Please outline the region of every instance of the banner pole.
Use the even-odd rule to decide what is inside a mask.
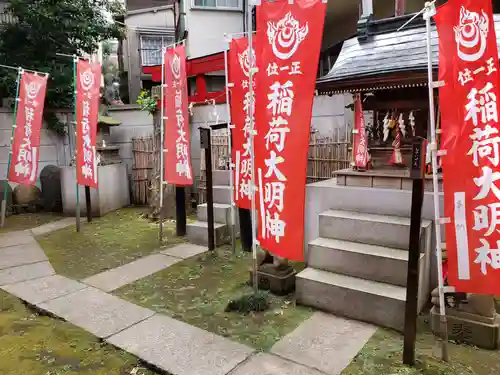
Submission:
[[[164,106],[164,95],[165,85],[164,81],[165,79],[164,75],[165,71],[165,56],[166,48],[162,46],[161,54],[162,52],[161,61],[161,97],[160,104],[161,102],[160,115],[160,193],[160,210],[159,214],[160,218],[159,229],[159,241],[161,246],[163,239],[163,211],[164,189],[164,152],[167,150],[164,150],[164,123],[165,119]]]
[[[257,132],[254,128],[254,122],[255,108],[253,82],[253,75],[256,70],[255,63],[253,60],[254,54],[252,40],[253,36],[252,29],[253,31],[252,12],[252,0],[248,0],[247,19],[248,41],[249,55],[249,104],[249,118],[250,136],[251,150],[250,154],[251,160],[251,212],[252,234],[252,258],[253,262],[252,266],[253,272],[253,289],[257,292],[259,288],[258,283],[257,266],[257,237],[256,214],[256,201],[255,197],[256,193],[255,162],[255,149],[254,136]]]
[[[80,233],[80,207],[79,190],[77,164],[77,158],[78,160],[77,154],[78,152],[76,136],[77,138],[77,126],[78,128],[77,119],[77,69],[78,57],[75,55],[73,55],[73,68],[74,90],[74,119],[75,129],[74,127],[75,135],[75,172],[76,194],[76,205],[75,209],[76,223],[76,231]]]
[[[17,112],[19,97],[20,82],[23,73],[23,69],[19,66],[16,86],[16,94],[14,106],[13,120],[8,157],[6,173],[6,176],[4,184],[3,196],[1,204],[1,212],[0,227],[3,228],[5,224],[7,204],[7,200],[8,180],[9,172],[12,160],[11,161],[13,150],[12,152],[12,147],[16,125],[17,116]]]
[[[425,3],[425,11],[423,16],[426,22],[426,36],[428,79],[429,103],[430,126],[431,134],[431,144],[430,148],[431,152],[432,160],[434,211],[434,219],[436,238],[436,251],[438,274],[438,283],[440,311],[440,322],[442,337],[442,360],[448,362],[448,338],[447,321],[445,308],[444,287],[442,264],[442,250],[440,212],[438,174],[438,165],[437,154],[438,148],[436,140],[436,125],[434,100],[433,81],[432,53],[431,48],[431,18],[435,13],[434,1]]]
[[[228,44],[226,49],[224,51],[225,75],[225,88],[226,98],[227,120],[228,145],[229,159],[229,167],[230,175],[229,180],[231,192],[231,197],[230,201],[231,207],[231,242],[233,254],[236,250],[235,227],[236,226],[235,219],[235,205],[234,196],[239,193],[234,191],[233,171],[232,148],[232,137],[231,130],[232,128],[231,117],[230,98],[229,93],[228,60],[228,51],[230,47],[230,38],[226,35],[225,37]]]

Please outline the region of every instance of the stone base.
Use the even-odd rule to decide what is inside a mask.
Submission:
[[[447,315],[448,337],[451,340],[476,346],[480,348],[491,350],[497,350],[500,346],[500,314],[493,318],[482,317],[474,314],[466,313],[452,309],[447,309],[446,313]],[[431,328],[436,337],[440,335],[440,318],[439,309],[435,305],[431,310],[430,314]]]
[[[104,166],[98,166],[98,189],[90,189],[91,195],[92,216],[97,217],[102,216],[108,212],[130,205],[130,198],[129,183],[126,166],[125,164],[113,164]],[[61,167],[61,188],[63,208],[64,214],[70,216],[75,215],[76,203],[76,194],[75,167]],[[85,192],[85,188],[80,185],[79,190],[80,212],[82,217],[86,215]]]
[[[295,287],[296,271],[290,267],[283,271],[276,270],[272,264],[264,264],[257,270],[259,289],[268,290],[272,293],[280,296],[287,295],[295,291]],[[249,272],[250,280],[250,284],[253,285],[253,271],[251,268]]]

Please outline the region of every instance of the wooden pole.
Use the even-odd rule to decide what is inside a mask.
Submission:
[[[187,227],[186,203],[185,192],[185,188],[181,186],[175,186],[176,210],[176,235],[179,237],[183,237],[186,235]]]
[[[204,151],[205,157],[206,190],[207,206],[208,237],[208,249],[211,251],[215,249],[214,226],[213,196],[212,166],[211,143],[211,134],[210,128],[200,128],[200,139],[201,147]]]
[[[412,190],[411,218],[410,223],[409,256],[407,274],[407,285],[405,315],[404,338],[403,363],[410,366],[414,366],[415,362],[416,323],[418,311],[418,295],[419,273],[420,243],[422,208],[424,193],[425,159],[425,142],[423,142],[423,138],[419,138],[413,145],[412,158],[411,177],[413,181]]]
[[[86,210],[87,222],[89,222],[89,224],[92,220],[92,214],[91,199],[90,188],[89,186],[85,186],[85,192],[86,206]]]

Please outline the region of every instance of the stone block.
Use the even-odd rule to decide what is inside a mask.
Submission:
[[[153,254],[116,268],[98,274],[85,279],[83,282],[106,292],[109,292],[148,276],[172,265],[180,261],[182,259],[160,254]]]
[[[137,356],[142,360],[170,374],[181,375],[225,375],[251,355],[253,349],[166,316],[156,315],[110,337],[106,341],[111,344]]]
[[[161,251],[161,254],[172,256],[178,258],[187,259],[194,256],[207,252],[209,250],[205,247],[192,244],[181,244]]]
[[[107,213],[129,205],[130,201],[129,181],[125,164],[112,164],[98,167],[98,189],[90,189],[91,194],[92,212],[92,216],[99,217]],[[74,216],[76,207],[75,167],[61,167],[61,183],[63,210],[66,215]],[[79,186],[80,206],[80,211],[82,216],[86,214],[85,195],[85,187]]]
[[[86,287],[85,285],[59,275],[54,275],[46,277],[27,281],[15,284],[3,286],[2,289],[33,305],[39,304],[56,298],[61,297],[82,289]]]
[[[376,188],[389,189],[393,189],[400,190],[402,187],[402,179],[398,177],[386,177],[374,176],[372,182],[372,187]]]
[[[346,186],[363,187],[373,187],[372,177],[370,176],[363,176],[347,175],[346,178]]]
[[[287,295],[295,291],[295,285],[296,271],[291,267],[284,272],[274,270],[272,264],[263,264],[258,269],[257,273],[259,289],[268,290],[272,293],[280,296]],[[249,279],[252,286],[253,284],[253,270],[249,269]]]
[[[49,262],[41,262],[0,270],[0,285],[13,284],[29,280],[36,279],[44,277],[53,275],[55,272],[53,268]]]
[[[493,324],[482,321],[481,317],[477,317],[472,314],[454,313],[456,314],[447,314],[448,339],[476,346],[480,348],[491,350],[496,350],[500,348],[500,315],[497,315]],[[436,336],[440,336],[440,316],[439,309],[435,305],[431,310],[431,329]]]
[[[187,224],[187,231],[186,236],[189,242],[197,245],[204,246],[208,246],[208,222],[197,221],[195,222]],[[229,233],[228,228],[226,225],[218,223],[214,223],[214,241],[216,247],[220,246],[229,242]]]
[[[324,375],[315,369],[309,368],[293,362],[268,353],[259,353],[248,360],[231,373],[231,375],[307,375]]]
[[[12,246],[21,245],[32,244],[36,244],[35,238],[31,237],[28,232],[24,231],[18,231],[16,232],[11,232],[4,234],[0,234],[0,249]]]
[[[0,248],[0,269],[4,269],[17,266],[45,261],[47,260],[47,258],[43,251],[37,243],[33,241],[31,243],[12,246]]]
[[[309,367],[315,368],[329,375],[339,375],[363,347],[377,329],[375,326],[357,321],[343,318],[317,311],[313,316],[279,341],[271,348],[271,352],[282,357]]]
[[[44,167],[40,173],[40,179],[42,194],[42,201],[45,211],[52,212],[62,212],[61,178],[61,172],[59,167],[53,165],[49,165]]]
[[[148,309],[140,307],[131,303],[91,287],[87,287],[74,293],[37,305],[38,308],[60,317],[100,338],[108,337],[152,316],[154,312]]]

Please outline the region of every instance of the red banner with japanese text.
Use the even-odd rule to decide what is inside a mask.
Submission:
[[[442,110],[442,148],[446,153],[442,160],[445,208],[445,216],[451,220],[446,226],[446,246],[449,263],[448,283],[460,292],[498,295],[500,291],[500,211],[500,170],[498,104],[499,90],[498,53],[491,0],[452,0],[437,9],[435,17],[440,41],[439,47],[440,59],[440,79],[444,81],[444,87],[440,89],[440,106]]]
[[[21,184],[32,185],[36,183],[40,153],[40,141],[44,106],[48,76],[24,71],[22,71],[20,80],[15,125],[14,137],[12,143],[12,154],[8,178],[9,181]]]
[[[164,108],[166,120],[162,120],[165,126],[164,131],[164,180],[170,184],[181,186],[193,185],[190,145],[190,133],[188,107],[188,101],[186,67],[186,47],[182,44],[165,50],[164,61]]]
[[[98,185],[97,158],[96,145],[97,127],[99,112],[101,75],[101,65],[84,60],[79,60],[77,64],[76,87],[76,166],[77,184],[97,189]]]
[[[366,132],[364,116],[360,94],[354,94],[354,110],[355,114],[354,137],[354,153],[355,157],[354,159],[355,167],[362,170],[367,168],[368,160],[367,136]]]
[[[228,54],[229,80],[233,85],[230,90],[230,99],[231,121],[234,126],[232,133],[232,160],[234,164],[234,202],[239,208],[251,209],[250,185],[251,181],[251,164],[250,121],[249,76],[249,58],[248,39],[244,37],[231,40]],[[256,73],[253,76],[254,88],[255,86]],[[252,61],[256,62],[255,52]]]
[[[258,183],[257,206],[259,214],[258,238],[262,247],[278,256],[299,261],[304,259],[304,217],[307,159],[312,109],[326,6],[326,2],[319,0],[279,0],[271,2],[264,0],[257,8],[257,65],[260,71],[256,85],[256,108],[255,167]]]

